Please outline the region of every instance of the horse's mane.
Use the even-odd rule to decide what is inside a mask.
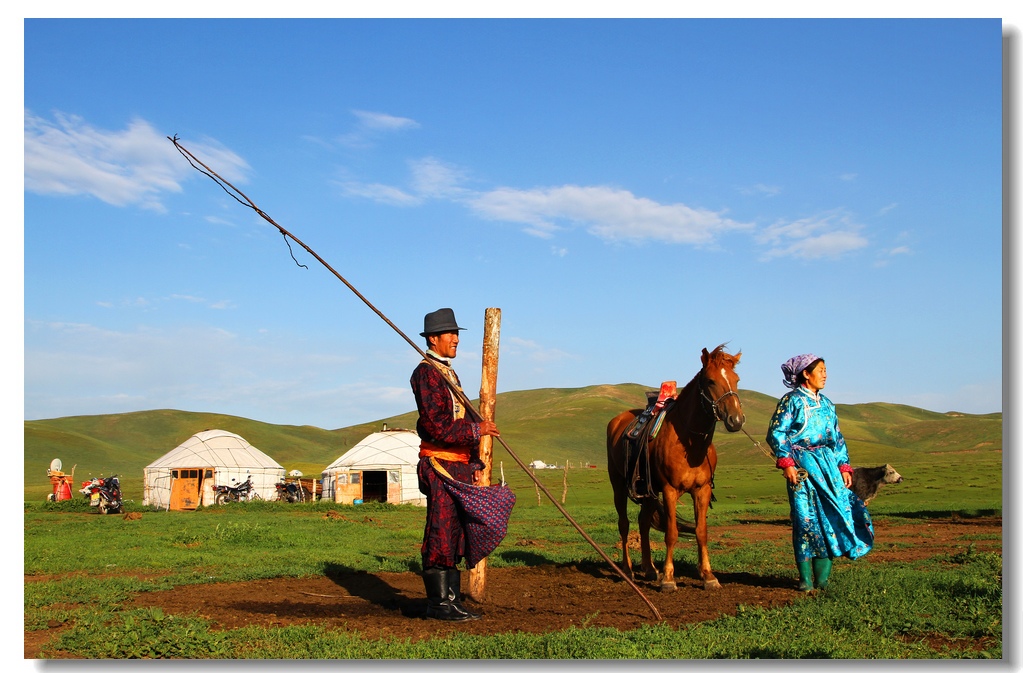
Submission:
[[[724,350],[727,343],[722,343],[708,353],[708,361],[706,366],[701,368],[683,388],[683,390],[691,386],[696,384],[697,380],[704,369],[706,369],[717,363],[721,363],[734,369],[741,351],[737,354],[729,354]]]
[[[730,354],[724,351],[726,344],[723,343],[718,346],[712,351],[709,354],[708,362],[713,362],[718,360],[722,360],[726,363],[734,367],[741,352],[741,351],[737,354]]]

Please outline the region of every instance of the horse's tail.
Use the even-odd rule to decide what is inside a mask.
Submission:
[[[658,497],[651,517],[651,527],[662,533],[666,532],[666,524],[667,518],[666,509],[662,500]],[[695,536],[695,524],[683,520],[676,511],[675,516],[676,528],[678,535],[691,536]]]

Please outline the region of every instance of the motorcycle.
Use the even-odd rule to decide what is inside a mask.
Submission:
[[[225,485],[219,485],[215,486],[215,503],[219,505],[231,502],[241,502],[261,499],[254,490],[250,474],[245,482],[233,486]]]
[[[281,481],[276,484],[277,500],[291,503],[307,501],[310,492],[299,483],[293,482]]]
[[[82,488],[78,491],[89,499],[90,506],[97,508],[98,513],[103,514],[113,513],[117,514],[123,512],[123,505],[121,492],[117,475],[112,475],[106,478],[95,478],[82,483]]]

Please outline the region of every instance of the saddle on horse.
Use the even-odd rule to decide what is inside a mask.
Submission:
[[[674,402],[677,395],[676,381],[666,381],[661,384],[660,391],[647,391],[647,406],[630,424],[623,433],[626,481],[628,485],[628,496],[635,504],[646,498],[656,498],[657,494],[651,479],[648,442],[655,437],[660,427],[666,412]]]

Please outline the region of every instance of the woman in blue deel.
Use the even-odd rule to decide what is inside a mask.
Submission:
[[[851,491],[852,475],[847,446],[840,430],[834,404],[821,393],[828,377],[824,360],[812,354],[794,356],[783,364],[784,385],[792,390],[781,398],[773,415],[766,439],[787,482],[793,533],[793,545],[801,592],[827,586],[833,559],[838,557],[859,558],[872,549],[874,533],[870,516],[863,502]]]

